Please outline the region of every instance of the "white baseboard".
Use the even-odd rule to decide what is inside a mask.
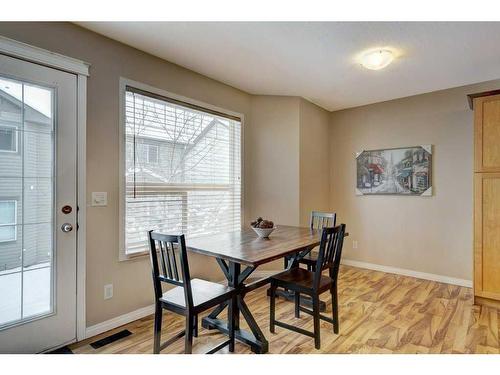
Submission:
[[[467,287],[472,287],[473,285],[472,281],[440,275],[427,273],[423,272],[376,264],[346,259],[344,259],[340,262],[344,265],[360,268],[407,276],[412,277],[433,281]],[[268,277],[277,273],[282,272],[282,270],[263,270],[261,271],[256,271],[250,276],[255,278],[262,277]]]
[[[89,338],[118,327],[127,324],[131,322],[145,317],[154,313],[155,305],[153,304],[119,316],[86,328],[85,338]]]
[[[346,259],[345,259],[340,262],[345,265],[350,266],[378,271],[413,277],[428,280],[444,283],[456,285],[466,287],[472,287],[473,285],[472,280],[461,279],[440,275],[405,269],[395,267],[387,266],[364,262]]]

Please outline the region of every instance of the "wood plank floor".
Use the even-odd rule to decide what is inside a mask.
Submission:
[[[314,350],[313,339],[278,327],[275,334],[269,333],[269,304],[265,288],[249,293],[245,300],[269,341],[269,353],[499,353],[499,326],[500,312],[493,308],[472,305],[472,289],[414,278],[350,267],[342,266],[339,278],[339,294],[340,334],[335,335],[330,324],[321,321],[321,350]],[[71,346],[74,353],[151,353],[153,320],[151,316],[133,322],[122,327]],[[312,318],[303,312],[300,319],[294,318],[293,303],[277,298],[276,307],[276,318],[312,331]],[[223,335],[200,328],[199,337],[194,340],[193,353],[202,353],[223,340]],[[184,321],[182,317],[167,312],[164,316],[163,339],[183,329]],[[96,350],[88,344],[123,329],[129,329],[133,334]],[[161,353],[182,353],[184,341],[180,339]],[[251,353],[246,345],[237,343],[235,353]],[[327,292],[322,299],[328,303],[327,315],[331,314],[330,296]],[[218,353],[227,353],[226,347]]]

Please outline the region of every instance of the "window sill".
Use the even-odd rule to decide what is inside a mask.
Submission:
[[[142,252],[138,252],[130,254],[126,254],[122,252],[120,252],[119,256],[119,260],[120,262],[124,261],[128,261],[139,260],[149,256],[149,252],[146,250]]]

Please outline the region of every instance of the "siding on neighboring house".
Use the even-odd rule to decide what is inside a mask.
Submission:
[[[51,119],[30,107],[24,105],[24,126],[23,128],[22,103],[15,98],[0,90],[0,127],[12,127],[16,129],[17,137],[17,152],[0,152],[0,200],[15,200],[17,204],[17,238],[12,241],[0,242],[0,272],[16,269],[21,266],[21,258],[25,267],[49,261],[52,245],[52,155],[53,157]]]

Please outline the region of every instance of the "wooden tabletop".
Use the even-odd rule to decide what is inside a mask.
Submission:
[[[320,234],[318,230],[303,227],[285,226],[278,225],[277,229],[273,231],[268,239],[259,238],[255,232],[250,228],[239,231],[204,236],[186,240],[187,247],[190,251],[254,267],[277,259],[282,258],[286,255],[311,247],[319,245],[320,239]]]

